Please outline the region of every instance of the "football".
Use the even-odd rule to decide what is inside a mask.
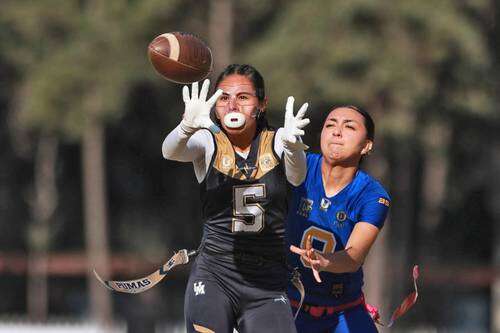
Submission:
[[[153,39],[148,48],[148,56],[155,70],[165,78],[173,82],[184,84],[195,82],[203,79],[208,76],[212,69],[212,54],[210,48],[199,38],[193,34],[182,32],[168,32],[160,35]]]

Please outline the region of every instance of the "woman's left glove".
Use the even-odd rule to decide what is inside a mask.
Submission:
[[[302,143],[301,138],[305,133],[303,129],[306,126],[311,122],[308,118],[303,118],[305,114],[308,107],[308,103],[304,103],[300,108],[295,116],[293,110],[294,100],[294,96],[289,96],[287,100],[286,107],[284,126],[283,131],[283,142],[285,147],[294,149],[295,150],[304,150],[308,149],[308,146]]]

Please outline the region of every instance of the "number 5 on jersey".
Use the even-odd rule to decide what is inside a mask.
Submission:
[[[266,199],[266,189],[265,184],[255,184],[251,185],[233,186],[233,208],[232,231],[234,233],[238,232],[259,233],[264,227],[265,219],[265,210],[256,200]]]
[[[334,253],[336,245],[336,240],[333,233],[327,231],[313,226],[312,226],[304,231],[301,242],[300,246],[303,250],[306,246],[306,241],[309,235],[311,238],[312,242],[316,241],[322,244],[322,248],[315,248],[319,251],[323,253]],[[310,265],[301,258],[300,259],[304,266],[310,268]]]

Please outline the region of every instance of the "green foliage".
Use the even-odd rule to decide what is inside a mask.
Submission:
[[[153,76],[146,54],[146,48],[151,38],[151,31],[166,14],[173,13],[176,6],[180,1],[159,1],[155,0],[135,2],[125,1],[69,1],[52,0],[35,2],[8,1],[0,15],[0,25],[8,27],[8,33],[3,34],[1,44],[6,56],[19,70],[21,77],[17,106],[14,116],[19,127],[29,130],[54,132],[71,139],[78,139],[91,116],[106,122],[116,120],[122,115],[129,91],[138,80]]]
[[[466,19],[454,0],[424,1],[317,0],[312,2],[293,1],[285,2],[279,16],[269,30],[241,52],[241,57],[260,68],[265,76],[272,96],[270,107],[274,108],[290,94],[302,100],[314,101],[316,105],[332,105],[336,103],[360,104],[389,116],[378,122],[380,128],[392,131],[410,132],[414,126],[416,110],[438,92],[450,103],[449,107],[478,112],[487,113],[492,111],[491,94],[480,81],[472,81],[468,78],[481,76],[491,65],[485,40],[479,28]],[[454,74],[452,83],[443,88],[443,71],[448,75]]]

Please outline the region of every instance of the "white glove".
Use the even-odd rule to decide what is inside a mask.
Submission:
[[[207,78],[203,83],[200,92],[198,96],[198,82],[193,82],[191,90],[191,96],[190,98],[188,85],[183,87],[183,100],[185,104],[185,110],[181,126],[186,132],[194,132],[201,128],[205,128],[216,127],[210,118],[210,111],[213,106],[219,97],[224,92],[219,88],[210,99],[206,100],[207,98],[210,82]]]
[[[294,117],[293,111],[294,97],[290,95],[287,100],[286,107],[284,126],[283,131],[283,142],[285,147],[295,149],[305,150],[309,148],[307,145],[303,144],[300,138],[302,136],[305,134],[303,128],[309,124],[310,120],[307,118],[303,119],[303,118],[308,107],[308,103],[304,103],[300,108]]]

